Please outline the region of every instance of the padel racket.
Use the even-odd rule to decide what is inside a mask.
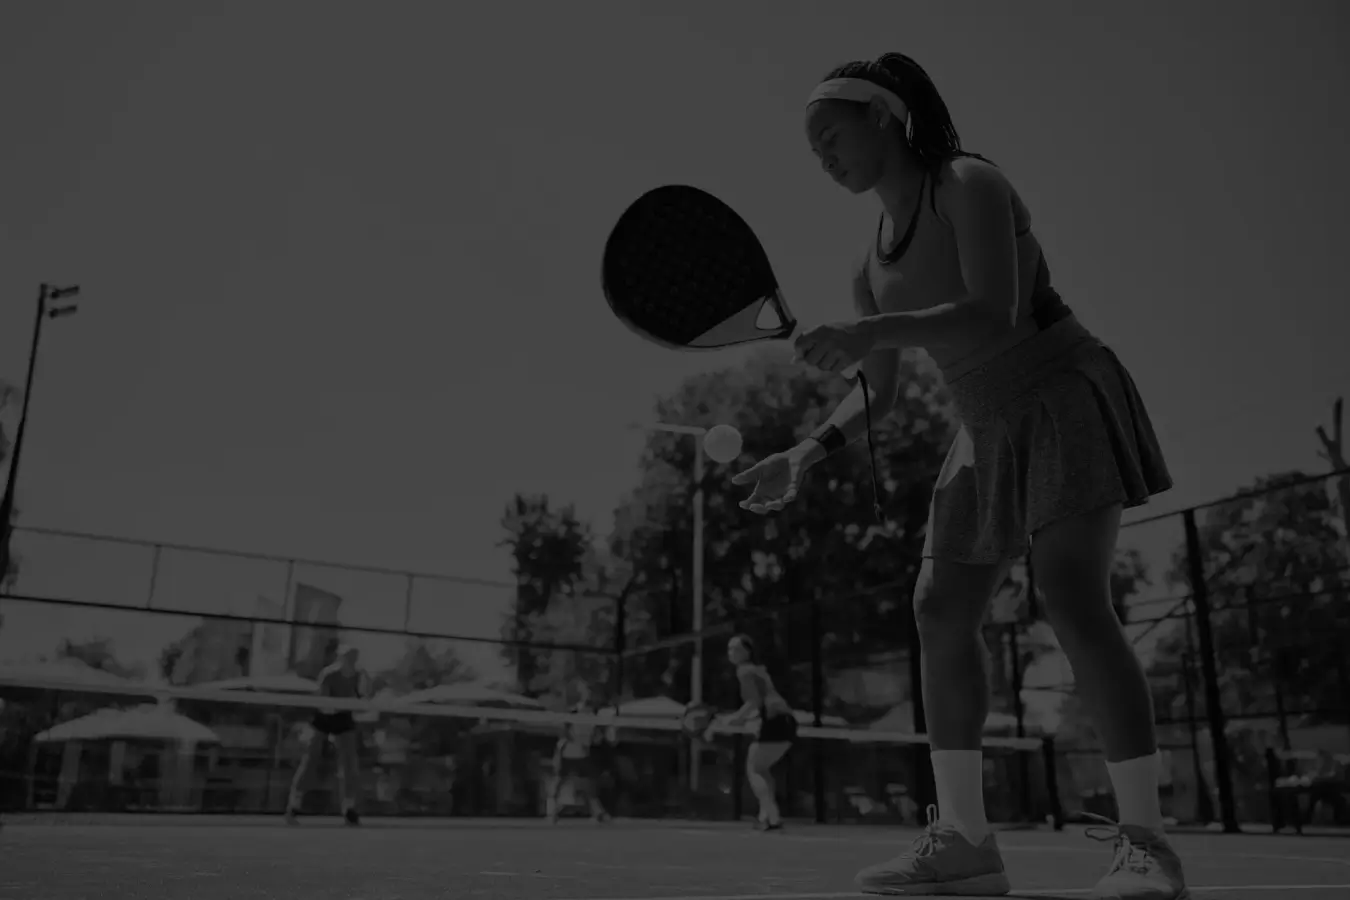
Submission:
[[[602,269],[602,287],[614,315],[643,338],[666,347],[684,350],[713,349],[755,342],[790,339],[798,325],[785,300],[765,250],[750,226],[727,204],[703,190],[688,185],[667,185],[648,191],[626,209],[614,227],[605,246]],[[864,374],[859,369],[855,377],[862,386],[868,422],[868,443],[871,456],[870,397]],[[879,493],[873,456],[872,463],[873,494],[879,510]]]
[[[713,195],[691,186],[669,185],[649,191],[628,207],[616,224],[605,247],[602,277],[605,296],[616,316],[645,339],[673,349],[712,349],[759,341],[791,338],[798,324],[787,305],[765,251],[751,228],[734,210]]]

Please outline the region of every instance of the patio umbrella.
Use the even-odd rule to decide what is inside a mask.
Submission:
[[[72,689],[83,687],[99,688],[126,687],[130,693],[140,693],[144,686],[135,681],[95,668],[76,658],[63,657],[52,661],[25,661],[0,663],[0,680],[18,683],[21,687],[24,682],[57,682],[70,685]],[[147,695],[153,692],[144,690]]]
[[[211,729],[162,705],[144,705],[127,710],[105,709],[54,727],[37,735],[35,741],[41,743],[104,740],[149,740],[205,743],[218,743],[219,739]]]
[[[193,686],[206,690],[231,690],[267,693],[316,694],[319,689],[318,683],[292,673],[277,675],[247,676],[199,684]]]
[[[400,698],[401,702],[411,704],[442,704],[453,705],[458,704],[478,706],[500,706],[531,709],[544,709],[543,703],[528,697],[502,690],[487,687],[478,683],[466,682],[438,686],[407,694]]]

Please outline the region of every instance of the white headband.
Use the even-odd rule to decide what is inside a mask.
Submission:
[[[903,125],[907,124],[908,112],[906,104],[894,93],[865,79],[853,78],[838,78],[824,81],[817,86],[808,98],[807,106],[820,100],[833,99],[867,103],[876,98],[882,99],[893,114]]]

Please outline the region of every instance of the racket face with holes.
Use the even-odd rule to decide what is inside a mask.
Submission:
[[[628,207],[616,224],[605,246],[601,280],[607,301],[617,317],[646,340],[674,349],[709,349],[791,337],[797,323],[786,304],[764,249],[748,224],[725,203],[704,191],[690,186],[668,185],[649,191]]]

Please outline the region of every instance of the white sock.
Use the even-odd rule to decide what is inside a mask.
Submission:
[[[954,827],[971,843],[978,846],[989,833],[983,794],[983,751],[945,751],[933,750],[931,756],[936,786],[939,820]]]
[[[1108,774],[1113,787],[1118,809],[1120,824],[1139,826],[1159,830],[1163,828],[1163,820],[1159,790],[1161,763],[1161,755],[1157,752],[1146,756],[1120,762],[1107,762]]]

